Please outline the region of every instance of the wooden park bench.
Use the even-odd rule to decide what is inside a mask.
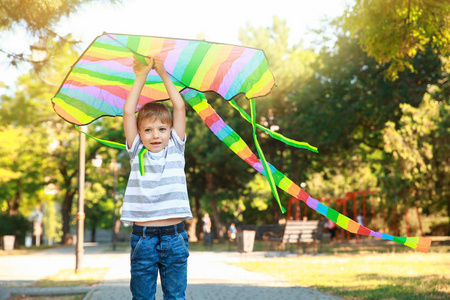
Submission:
[[[306,221],[289,220],[286,224],[283,234],[275,234],[271,232],[267,232],[263,234],[263,240],[264,240],[268,250],[278,250],[285,251],[286,246],[293,246],[297,247],[297,252],[301,253],[299,252],[301,245],[304,253],[306,253],[306,246],[311,244],[316,245],[317,242],[320,242],[320,234],[318,235],[319,230],[318,226],[320,221],[316,220]],[[315,251],[317,252],[317,248],[315,246]],[[324,230],[321,227],[320,230]]]

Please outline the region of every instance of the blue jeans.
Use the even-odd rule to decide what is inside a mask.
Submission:
[[[158,273],[159,272],[165,300],[174,299],[185,299],[185,292],[187,284],[187,260],[189,255],[188,246],[188,237],[182,222],[180,224],[171,226],[157,227],[133,226],[133,232],[131,235],[131,276],[130,289],[135,300],[144,300],[155,299]]]

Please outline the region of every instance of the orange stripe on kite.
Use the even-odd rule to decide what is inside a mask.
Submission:
[[[53,108],[57,114],[67,121],[74,124],[81,124],[81,122],[73,116],[65,111],[63,108],[58,105],[54,103],[53,104]]]

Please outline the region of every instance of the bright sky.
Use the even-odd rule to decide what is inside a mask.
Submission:
[[[198,34],[203,34],[205,41],[240,45],[238,37],[239,29],[249,24],[256,27],[268,27],[272,25],[274,14],[286,21],[290,31],[290,44],[294,45],[303,39],[305,46],[314,39],[314,34],[309,30],[319,28],[324,18],[333,18],[342,14],[349,0],[232,0],[223,1],[201,0],[163,0],[159,1],[145,0],[123,0],[124,3],[113,6],[99,2],[83,6],[78,12],[67,19],[62,19],[57,28],[57,32],[62,35],[72,33],[74,38],[82,41],[81,50],[87,47],[94,38],[105,32],[167,37],[189,39],[198,39]],[[14,51],[29,51],[29,45],[33,43],[32,38],[16,32],[12,34],[0,34],[0,43],[2,48]],[[13,83],[17,76],[27,72],[28,68],[24,67],[18,70],[4,63],[4,59],[0,56],[0,80],[9,85]]]

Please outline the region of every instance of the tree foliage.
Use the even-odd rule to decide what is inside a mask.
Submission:
[[[362,49],[371,57],[375,58],[379,64],[390,63],[387,74],[391,79],[397,79],[398,73],[407,69],[415,71],[411,61],[417,54],[424,51],[427,46],[437,53],[447,57],[450,53],[450,5],[449,1],[433,0],[410,0],[406,1],[388,0],[383,1],[369,0],[357,0],[354,6],[348,8],[341,19],[339,25],[344,31],[348,31],[352,37],[358,39]]]
[[[72,38],[70,34],[66,36],[60,36],[55,32],[55,27],[60,20],[64,17],[68,17],[82,6],[94,1],[100,1],[106,4],[117,3],[121,0],[43,0],[37,1],[7,0],[0,1],[0,31],[8,31],[19,32],[19,29],[24,29],[28,35],[36,38],[36,43],[30,47],[44,52],[48,50],[46,47],[47,41],[57,42],[62,46],[66,44],[72,45],[76,43]],[[16,65],[21,62],[25,61],[32,62],[35,68],[39,68],[43,65],[53,60],[48,56],[34,58],[27,55],[29,49],[23,49],[23,51],[15,53],[8,51],[7,44],[0,45],[0,52],[4,52],[9,59],[12,65]]]
[[[437,101],[427,94],[418,109],[404,103],[401,108],[403,113],[397,128],[393,122],[388,122],[383,132],[385,143],[385,151],[392,156],[392,163],[384,165],[384,169],[390,174],[389,178],[394,180],[390,186],[395,192],[390,194],[401,195],[405,200],[405,204],[423,207],[428,212],[433,211],[438,212],[450,209],[449,191],[450,181],[449,171],[450,167],[449,148],[450,132],[449,128],[442,130],[448,122],[450,107],[448,103]]]

